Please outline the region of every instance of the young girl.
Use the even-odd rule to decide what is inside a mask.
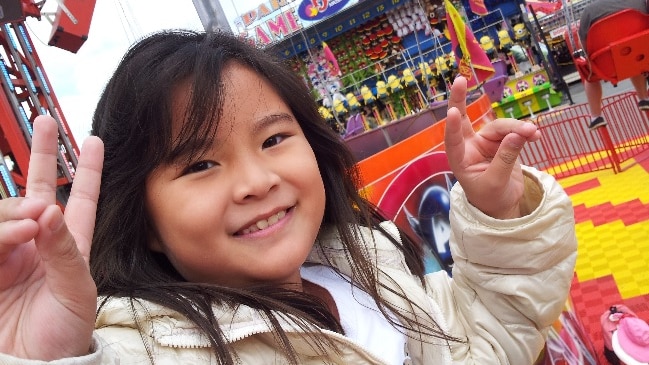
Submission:
[[[466,115],[466,80],[458,77],[452,88],[446,128],[446,151],[458,184],[452,189],[451,244],[455,263],[452,280],[444,271],[423,276],[420,251],[360,195],[355,162],[339,137],[324,124],[304,84],[284,66],[231,35],[172,31],[150,35],[128,51],[103,93],[93,119],[93,135],[84,144],[65,216],[55,204],[56,126],[49,116],[35,120],[27,196],[0,201],[0,364],[27,364],[58,360],[57,364],[203,363],[232,364],[531,364],[543,348],[546,330],[559,315],[567,295],[574,268],[576,244],[571,201],[551,176],[519,164],[517,157],[524,144],[540,137],[535,125],[512,119],[497,119],[475,134]]]

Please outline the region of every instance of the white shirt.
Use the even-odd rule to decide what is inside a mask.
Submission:
[[[406,352],[406,336],[391,324],[383,315],[372,298],[359,288],[353,286],[330,267],[319,265],[301,268],[301,275],[303,279],[318,285],[327,290],[333,298],[337,306],[341,324],[346,336],[388,364],[403,365],[408,359]]]

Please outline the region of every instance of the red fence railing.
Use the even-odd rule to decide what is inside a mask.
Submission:
[[[618,172],[625,168],[624,163],[641,153],[649,149],[649,119],[646,113],[638,110],[636,94],[632,91],[603,98],[603,113],[608,125],[593,131],[588,130],[590,118],[587,104],[579,104],[564,108],[550,110],[537,116],[534,120],[543,134],[542,141],[526,145],[521,154],[523,163],[544,170],[558,178],[562,178],[588,172],[610,169]]]

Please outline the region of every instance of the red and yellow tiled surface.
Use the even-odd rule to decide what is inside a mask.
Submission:
[[[611,170],[602,171],[578,175],[560,180],[561,184],[572,199],[574,207],[578,242],[578,256],[575,275],[571,291],[571,296],[577,314],[590,336],[602,364],[607,364],[602,355],[603,343],[599,319],[601,314],[612,305],[625,304],[644,320],[649,321],[649,151],[645,151],[626,164],[623,171],[616,174]]]

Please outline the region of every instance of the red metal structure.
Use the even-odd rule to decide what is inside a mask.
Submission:
[[[3,14],[18,14],[11,17],[0,17],[0,83],[2,87],[0,94],[0,198],[24,196],[30,155],[32,127],[35,118],[39,115],[50,115],[58,122],[59,128],[58,185],[58,200],[60,204],[65,205],[77,164],[78,148],[47,77],[24,23],[25,18],[29,16],[41,19],[41,9],[44,2],[31,0],[15,0],[11,2],[3,2]],[[53,23],[53,30],[48,44],[76,53],[88,37],[95,0],[67,0],[64,5],[60,4]]]
[[[598,74],[603,79],[615,85],[620,81],[649,71],[649,16],[633,9],[627,9],[599,20],[593,24],[589,30],[586,47],[591,63],[594,72]],[[612,29],[617,30],[612,33]]]
[[[649,72],[649,16],[633,9],[626,9],[600,19],[593,23],[588,32],[587,43],[585,47],[588,58],[579,55],[573,59],[581,78],[585,80],[596,81],[602,80],[610,82],[614,85],[627,78]],[[574,45],[568,44],[571,53],[585,46],[578,43]],[[573,30],[573,38],[578,39],[576,26]]]

